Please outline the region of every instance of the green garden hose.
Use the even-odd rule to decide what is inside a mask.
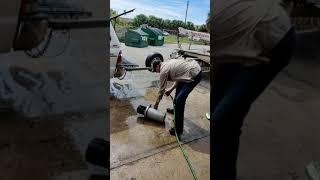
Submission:
[[[173,120],[174,122],[174,127],[176,140],[181,151],[187,162],[191,172],[195,180],[198,180],[198,178],[194,169],[185,150],[182,146],[179,139],[175,126],[175,105],[173,99],[174,98],[170,95],[171,98],[173,102],[174,116]]]

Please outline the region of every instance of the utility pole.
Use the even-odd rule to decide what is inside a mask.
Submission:
[[[187,19],[187,15],[189,3],[189,0],[187,0],[187,5],[185,17],[185,26],[187,26],[186,19]],[[190,38],[189,41],[189,51],[190,49],[192,39],[192,36],[190,41]]]
[[[185,17],[185,23],[186,25],[187,14],[188,10],[189,0],[187,0],[187,5]]]

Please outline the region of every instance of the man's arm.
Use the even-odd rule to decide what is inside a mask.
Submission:
[[[165,91],[165,95],[168,96],[170,95],[173,90],[177,87],[178,83],[178,81],[175,81],[173,85],[167,90]]]
[[[163,97],[158,96],[158,97],[154,105],[154,109],[158,109],[158,106],[162,98]],[[163,96],[163,95],[162,94],[162,96]]]
[[[165,89],[167,84],[167,75],[168,77],[167,73],[160,73],[160,86],[158,94],[158,97],[154,105],[154,108],[157,109],[160,102],[162,98],[164,93],[165,93]]]

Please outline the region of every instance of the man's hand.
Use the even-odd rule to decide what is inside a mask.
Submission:
[[[164,94],[166,95],[164,96],[169,96],[170,95],[172,91],[170,90],[166,90]]]
[[[158,104],[160,103],[156,102],[153,107],[154,109],[158,109]]]

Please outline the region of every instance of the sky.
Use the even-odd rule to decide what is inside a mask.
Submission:
[[[125,10],[130,10],[135,8],[136,10],[133,12],[121,17],[132,18],[137,14],[153,15],[160,18],[174,20],[172,19],[180,20],[184,21],[185,17],[185,13],[187,4],[187,0],[110,0],[110,4],[111,8],[115,10],[119,13],[121,13]],[[188,10],[187,21],[191,21],[196,25],[206,24],[207,15],[210,9],[210,0],[189,0],[189,6]]]

